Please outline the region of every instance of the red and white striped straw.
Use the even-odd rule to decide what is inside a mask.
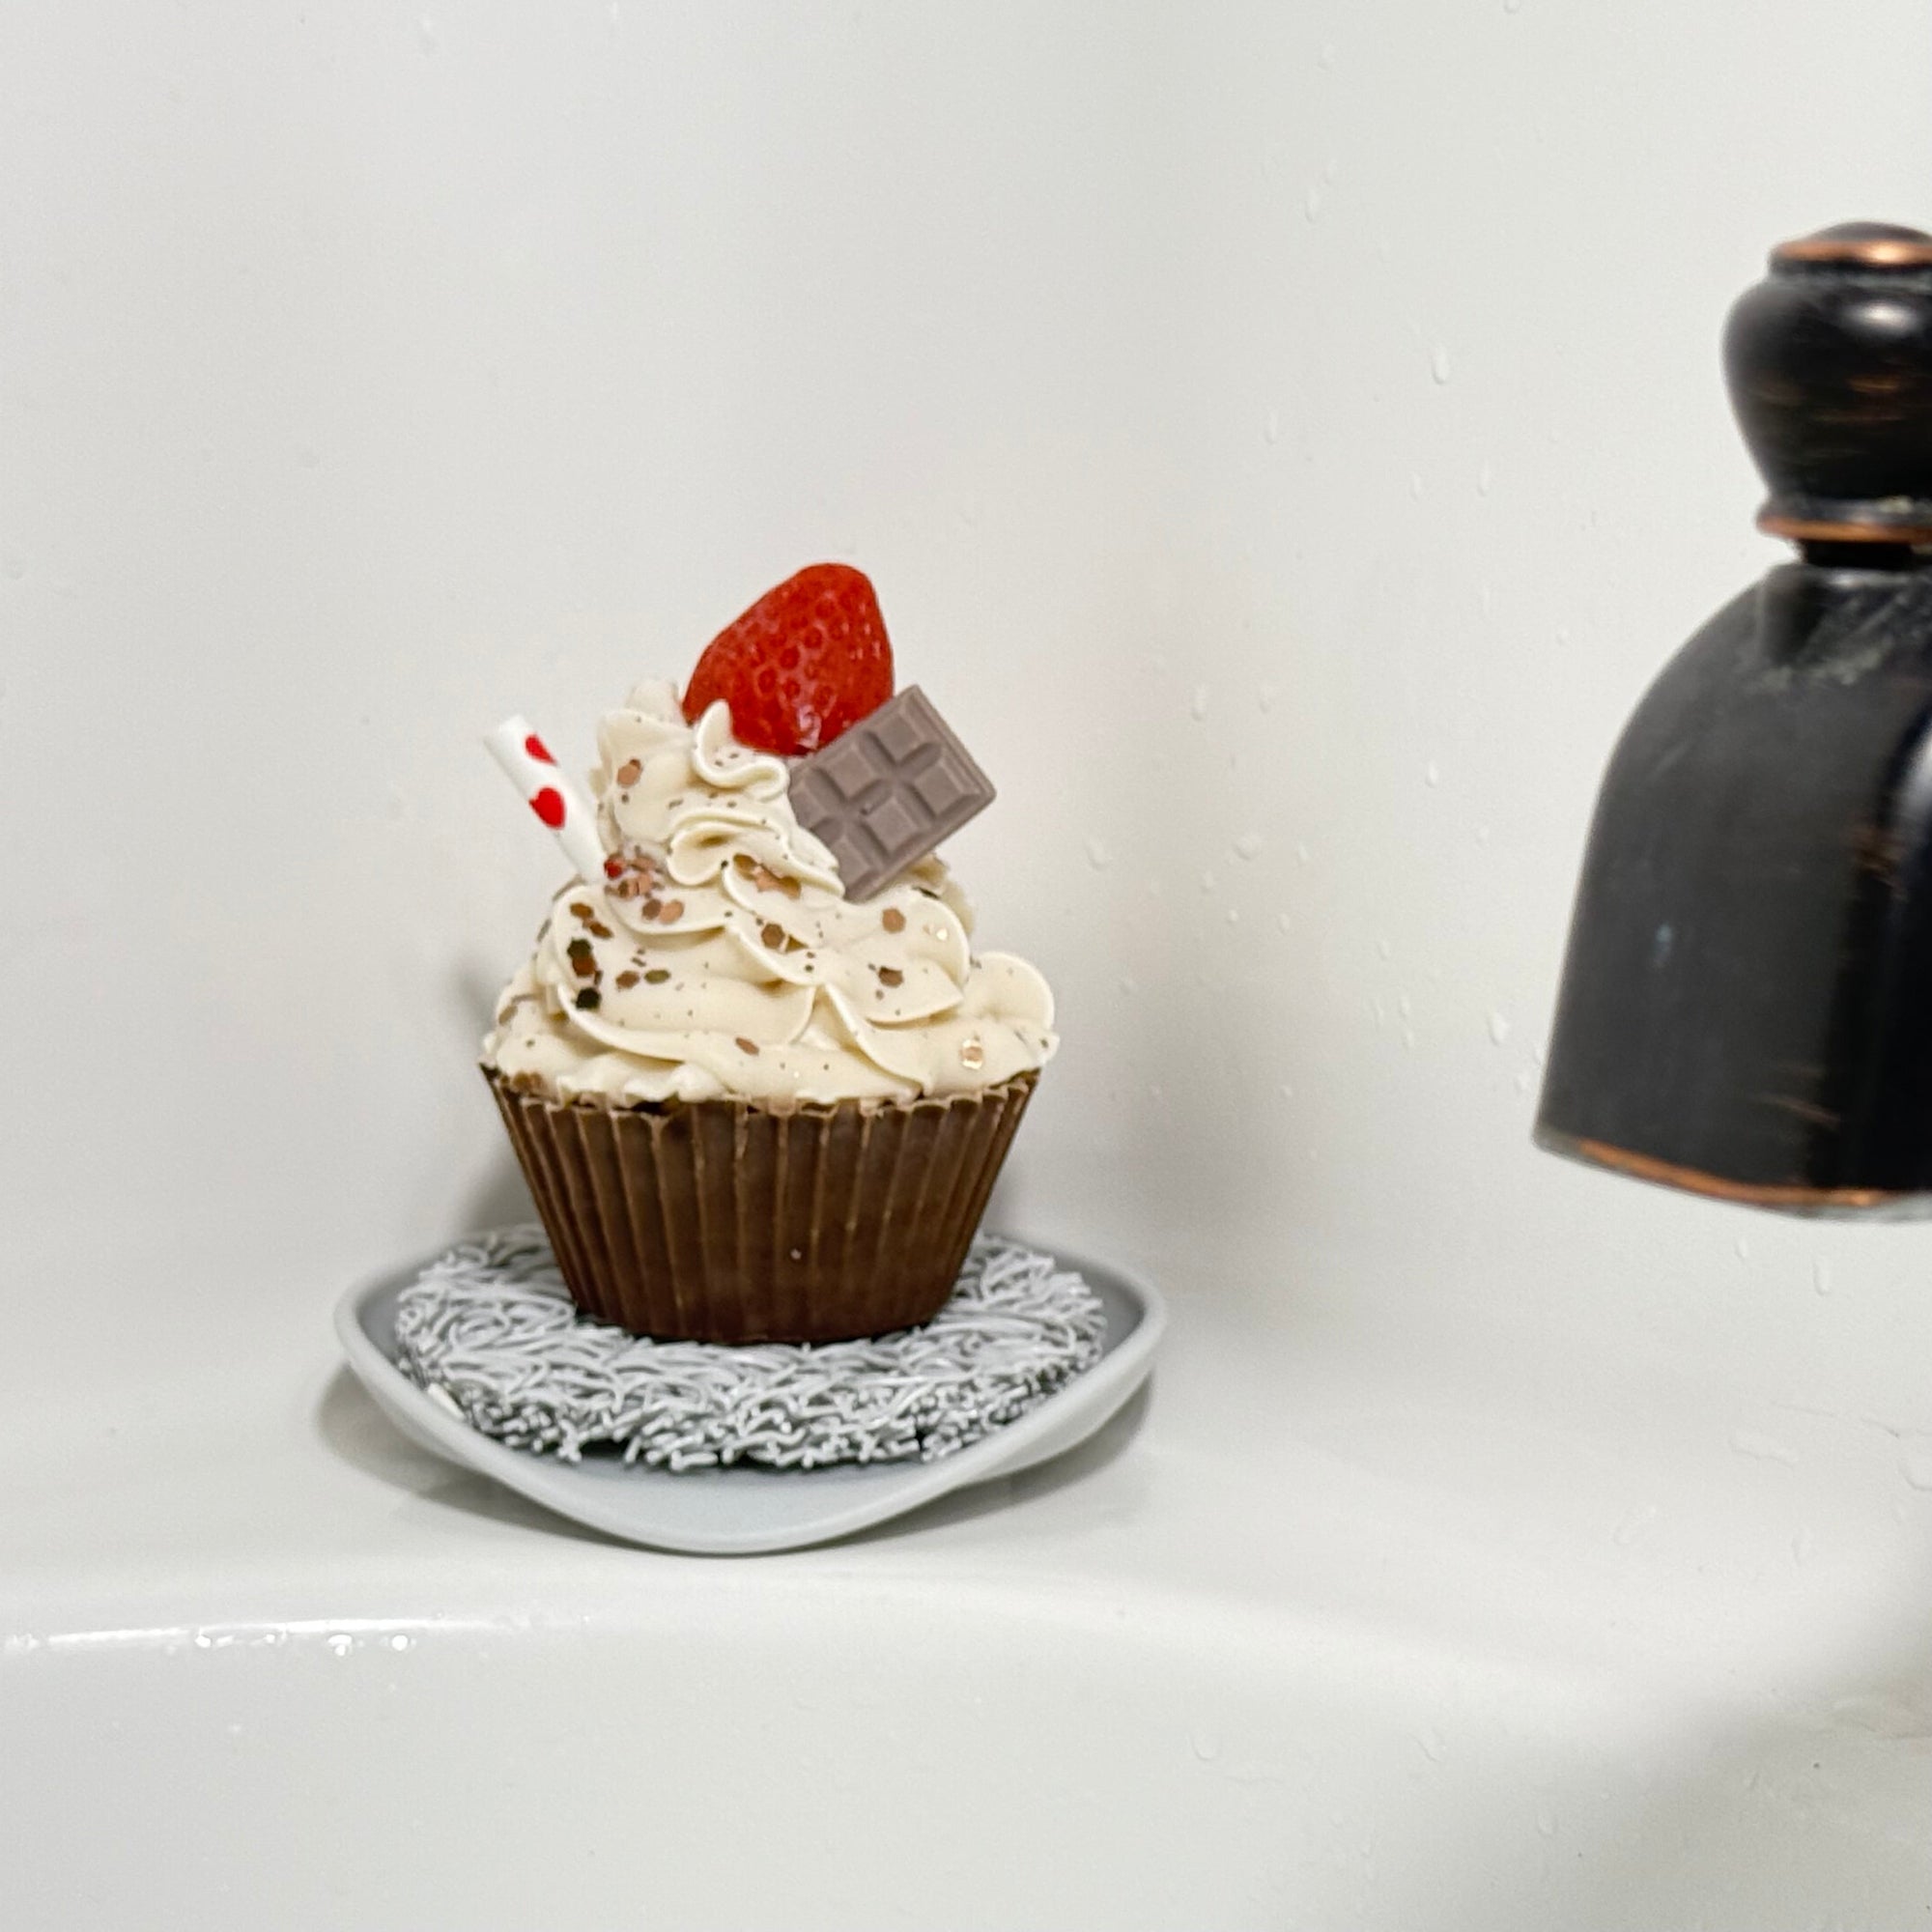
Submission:
[[[566,857],[582,879],[602,883],[612,869],[598,834],[594,811],[563,776],[551,753],[524,718],[513,715],[485,737],[485,745],[541,822],[554,834]]]

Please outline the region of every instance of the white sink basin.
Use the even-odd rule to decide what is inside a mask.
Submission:
[[[103,1633],[17,1647],[7,1664],[9,1862],[16,1923],[210,1927],[848,1926],[1423,1928],[1907,1925],[1927,1903],[1925,1808],[1932,1770],[1922,1740],[1883,1740],[1851,1723],[1750,1737],[1716,1737],[1593,1690],[1350,1634],[1146,1601],[936,1602],[899,1589],[767,1590],[740,1573],[727,1588],[664,1591],[642,1575],[638,1614],[623,1627],[474,1623]]]
[[[1215,1332],[1183,1320],[1151,1395],[1073,1456],[838,1547],[742,1561],[665,1557],[577,1533],[405,1443],[318,1349],[298,1387],[278,1364],[172,1384],[134,1419],[127,1389],[99,1394],[119,1433],[22,1419],[7,1457],[24,1475],[3,1576],[0,1923],[48,1928],[776,1927],[1249,1927],[1454,1932],[1906,1927],[1932,1906],[1932,1705],[1917,1602],[1926,1528],[1852,1425],[1790,1425],[1791,1461],[1739,1433],[1476,1353],[1429,1351],[1425,1374],[1360,1340],[1270,1353],[1261,1339]],[[1798,1547],[1800,1520],[1833,1526]]]

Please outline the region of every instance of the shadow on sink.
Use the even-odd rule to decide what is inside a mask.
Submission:
[[[620,1540],[560,1517],[473,1472],[460,1470],[409,1440],[383,1413],[347,1368],[333,1374],[317,1404],[314,1422],[319,1438],[342,1462],[424,1503],[582,1541],[630,1548]],[[986,1516],[1057,1492],[1113,1463],[1139,1432],[1151,1397],[1145,1383],[1096,1434],[1049,1463],[948,1493],[904,1517],[859,1531],[825,1548],[895,1541]]]

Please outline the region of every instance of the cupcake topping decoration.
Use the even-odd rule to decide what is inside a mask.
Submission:
[[[1055,1049],[1052,996],[1038,973],[1012,955],[972,952],[972,910],[936,855],[923,853],[860,900],[838,854],[804,823],[791,788],[812,770],[738,739],[727,702],[715,698],[692,724],[672,686],[646,683],[601,722],[595,830],[616,876],[566,886],[531,959],[511,982],[484,1056],[515,1090],[630,1103],[733,1096],[779,1104],[900,1099],[987,1089],[1040,1066]],[[863,722],[831,749],[864,732]]]
[[[684,695],[684,718],[695,726],[711,705],[722,700],[728,708],[732,732],[742,745],[786,757],[808,755],[830,744],[893,696],[893,655],[873,586],[863,572],[843,564],[810,565],[766,593],[715,638],[702,653]]]
[[[911,686],[791,773],[790,799],[801,823],[834,853],[848,898],[865,900],[924,858],[995,798],[992,784],[919,687]]]
[[[597,832],[595,815],[557,767],[547,747],[522,716],[512,716],[485,737],[485,745],[541,822],[553,832],[580,879],[596,882],[610,875],[609,859]]]

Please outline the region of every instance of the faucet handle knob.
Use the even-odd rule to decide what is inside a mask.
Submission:
[[[1768,276],[1739,298],[1726,324],[1723,359],[1733,407],[1749,451],[1771,493],[1756,520],[1765,531],[1801,543],[1932,545],[1932,237],[1914,228],[1852,221],[1781,244],[1771,252]]]

